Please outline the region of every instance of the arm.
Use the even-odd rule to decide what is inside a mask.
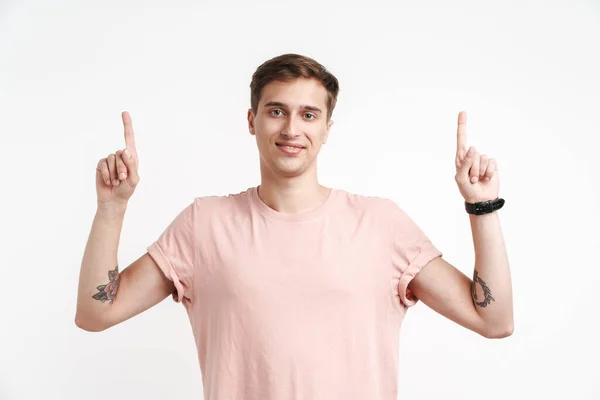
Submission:
[[[469,214],[475,253],[475,267],[472,281],[440,257],[430,262],[428,266],[418,273],[409,284],[409,289],[426,304],[436,311],[463,326],[489,338],[499,338],[511,335],[513,331],[513,309],[511,280],[508,259],[497,211],[488,214],[478,215]],[[499,192],[499,178],[495,159],[479,154],[472,145],[467,152],[466,139],[466,113],[460,112],[458,118],[455,180],[464,199],[470,203],[496,199]]]
[[[409,284],[409,288],[417,298],[437,312],[462,326],[488,338],[502,338],[511,335],[513,331],[513,312],[511,280],[508,259],[502,235],[498,212],[482,215],[469,215],[470,219],[475,252],[474,281],[469,278],[441,257],[432,260],[417,274]]]
[[[156,304],[175,290],[174,283],[165,276],[151,257],[145,254],[120,273],[117,261],[117,253],[123,221],[128,201],[139,182],[138,161],[131,118],[127,112],[122,112],[126,148],[99,160],[96,171],[97,210],[81,264],[75,322],[78,327],[88,331],[100,331],[132,317]]]
[[[160,302],[175,290],[173,282],[166,278],[153,259],[146,253],[121,272],[118,271],[117,250],[126,206],[99,206],[92,227],[81,264],[75,322],[79,328],[89,331],[101,331],[126,320],[136,315]]]

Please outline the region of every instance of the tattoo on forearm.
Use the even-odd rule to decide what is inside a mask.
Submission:
[[[114,270],[109,270],[108,272],[109,280],[108,284],[98,286],[96,289],[100,291],[92,296],[95,300],[99,300],[103,303],[107,301],[112,305],[116,295],[120,281],[120,275],[118,271],[118,266],[116,266]]]
[[[492,297],[490,288],[486,284],[479,276],[477,270],[474,271],[474,276],[472,284],[472,297],[475,305],[483,308],[492,302],[496,300]],[[478,284],[481,285],[483,291],[484,297],[483,301],[477,302],[478,298],[476,289]]]

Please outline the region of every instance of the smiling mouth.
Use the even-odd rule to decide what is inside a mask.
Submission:
[[[276,144],[279,149],[285,154],[292,156],[301,154],[301,152],[306,148],[297,146],[292,146],[280,144]]]
[[[274,144],[278,146],[291,147],[297,147],[301,149],[305,148],[307,146],[302,146],[302,145],[298,143],[299,144],[294,143],[294,144],[289,145],[282,143],[276,143]]]

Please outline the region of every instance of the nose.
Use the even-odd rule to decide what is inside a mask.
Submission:
[[[296,126],[295,121],[296,119],[292,117],[288,118],[287,118],[284,124],[282,131],[282,135],[288,138],[294,138],[299,136],[299,130]]]

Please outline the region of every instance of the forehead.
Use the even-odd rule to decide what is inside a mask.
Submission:
[[[264,104],[269,101],[278,101],[286,103],[292,106],[303,104],[312,105],[324,109],[326,108],[327,91],[321,83],[315,79],[298,78],[290,81],[273,81],[267,84],[263,89],[261,94],[260,105]]]

